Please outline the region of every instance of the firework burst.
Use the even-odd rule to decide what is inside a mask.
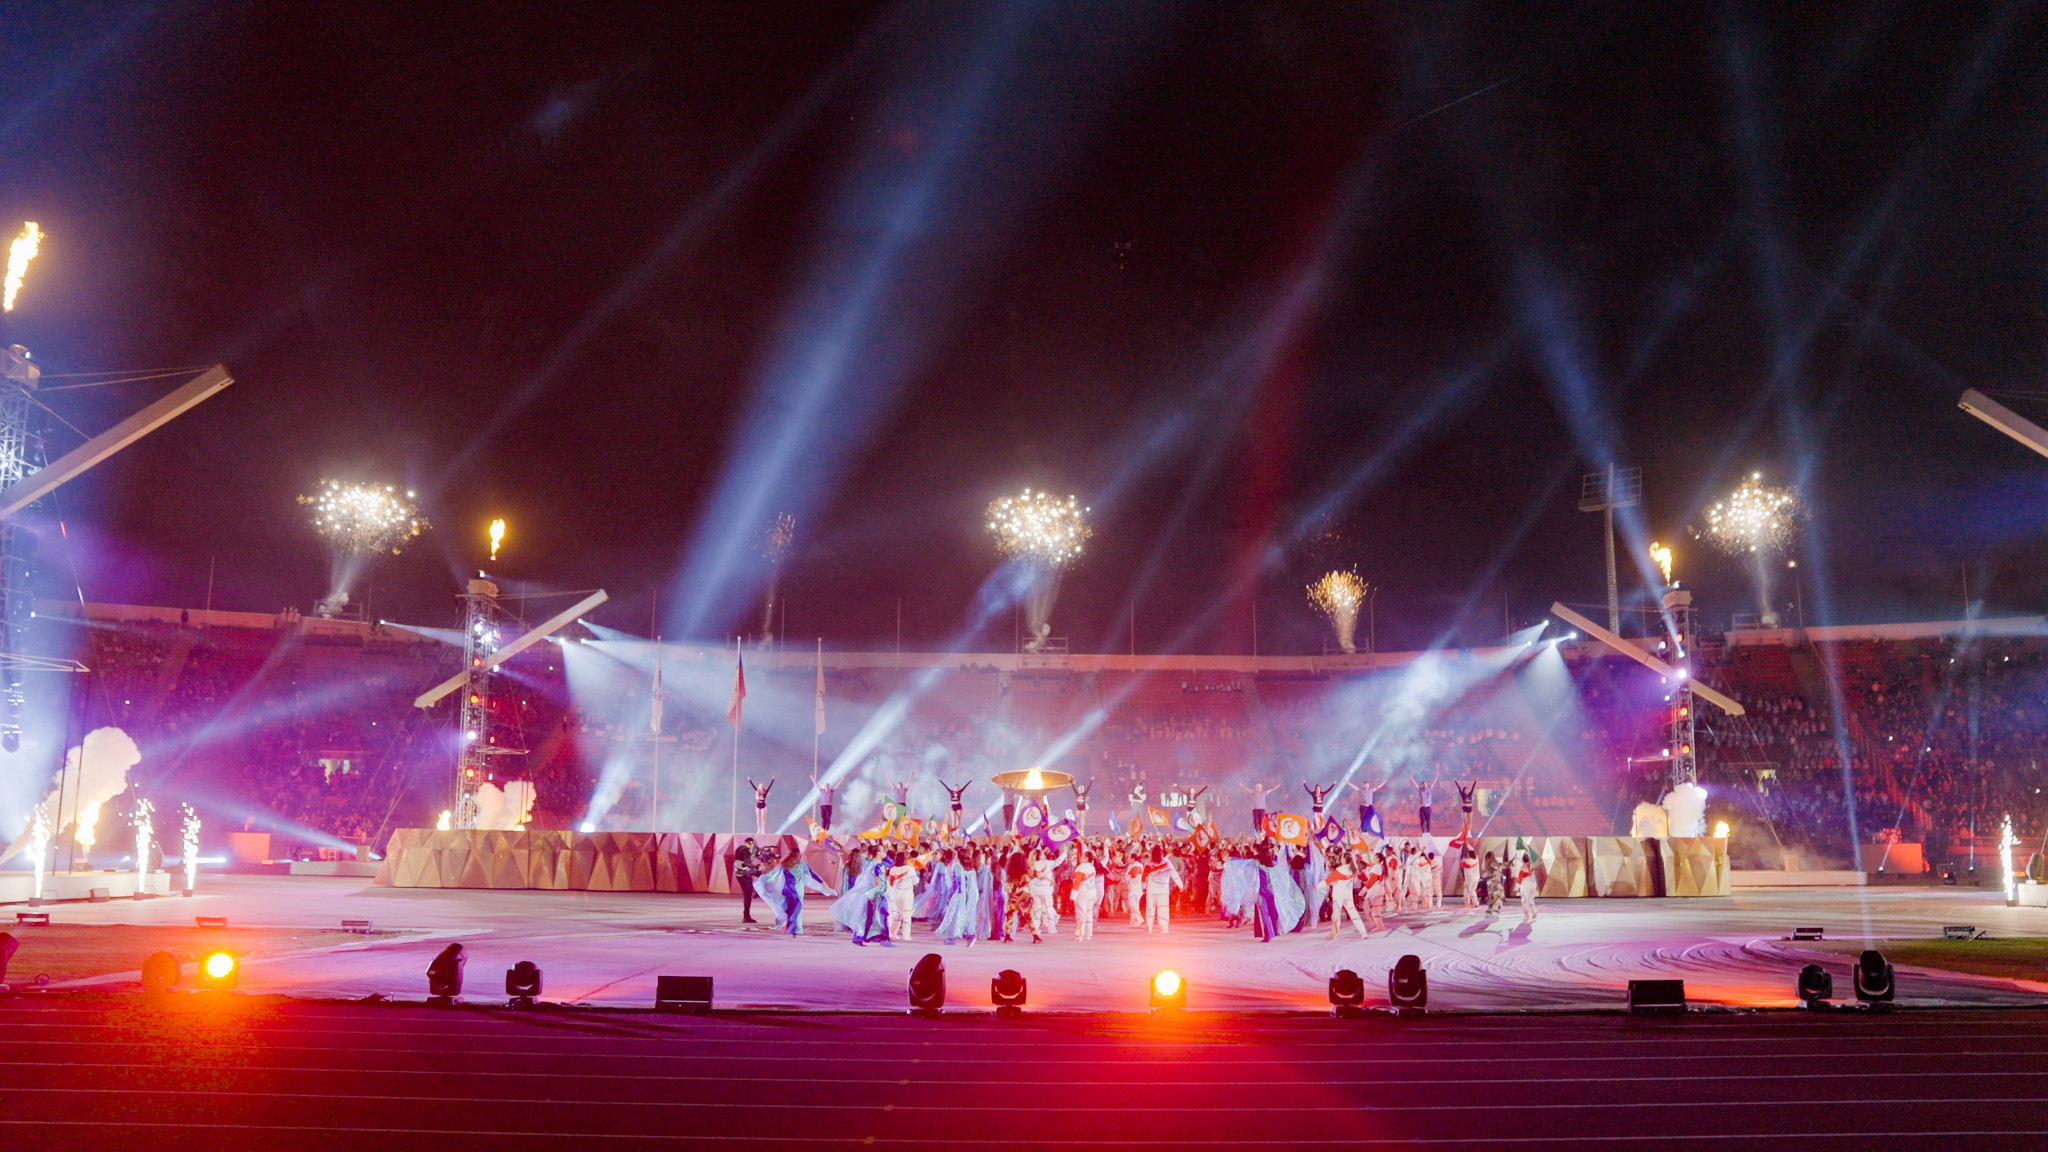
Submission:
[[[1355,652],[1355,627],[1359,611],[1370,589],[1354,571],[1334,569],[1307,586],[1307,594],[1312,605],[1331,622],[1342,650],[1347,653]]]
[[[793,550],[796,527],[795,517],[785,512],[777,515],[762,533],[759,546],[761,555],[778,568],[787,560]]]
[[[1761,473],[1753,473],[1725,499],[1707,509],[1706,537],[1730,553],[1740,555],[1766,555],[1784,550],[1793,540],[1800,511],[1796,495],[1792,490],[1771,488],[1762,483]]]
[[[356,483],[324,479],[315,494],[299,496],[298,501],[312,510],[312,523],[329,548],[332,560],[331,589],[318,608],[323,615],[332,615],[348,604],[350,588],[379,555],[400,553],[405,543],[419,536],[430,526],[414,502],[414,494],[391,485]]]
[[[995,536],[998,549],[1005,556],[1024,558],[1054,570],[1064,569],[1081,556],[1085,542],[1094,535],[1086,519],[1087,510],[1072,496],[1061,498],[1027,489],[1019,497],[1002,497],[988,506],[987,529]]]

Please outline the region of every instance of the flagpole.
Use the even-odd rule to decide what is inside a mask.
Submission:
[[[814,808],[814,817],[817,813],[819,793],[817,789],[819,764],[819,753],[822,730],[822,723],[814,723],[814,759],[812,777],[814,784],[813,794]],[[817,641],[817,710],[816,721],[823,721],[822,636]]]
[[[651,715],[653,776],[652,803],[653,813],[653,832],[660,833],[659,806],[660,802],[661,742],[661,680],[662,664],[661,637],[657,634],[655,668],[652,687]]]
[[[741,725],[735,722],[734,729],[733,760],[732,767],[730,805],[730,833],[737,836],[737,783],[739,771],[739,748],[741,733]],[[740,641],[737,635],[735,641],[736,661],[742,658],[740,651]]]

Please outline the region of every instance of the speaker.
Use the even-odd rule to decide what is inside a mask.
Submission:
[[[1651,980],[1630,980],[1628,986],[1630,1015],[1684,1015],[1686,1004],[1683,980],[1655,979]]]
[[[678,976],[658,975],[655,1005],[657,1011],[707,1015],[711,1014],[713,999],[713,978],[706,976]]]

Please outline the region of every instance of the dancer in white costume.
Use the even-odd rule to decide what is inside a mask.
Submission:
[[[1145,866],[1134,846],[1124,867],[1123,882],[1123,893],[1129,916],[1129,926],[1135,928],[1144,926],[1143,898],[1145,881]]]
[[[1344,919],[1347,913],[1362,939],[1368,935],[1365,923],[1361,920],[1355,904],[1354,885],[1358,875],[1358,868],[1350,852],[1333,848],[1327,855],[1329,871],[1325,880],[1333,904],[1331,940],[1338,940]]]
[[[1536,916],[1536,892],[1538,885],[1533,874],[1533,863],[1528,853],[1524,852],[1521,857],[1519,868],[1516,875],[1516,882],[1525,922],[1533,920]]]
[[[1459,864],[1462,874],[1463,906],[1469,909],[1478,908],[1480,904],[1478,889],[1479,863],[1477,857],[1468,844],[1463,851]]]
[[[1425,857],[1424,888],[1427,899],[1427,907],[1431,910],[1439,910],[1442,905],[1443,874],[1441,860],[1434,851],[1427,853]]]
[[[908,941],[911,936],[912,917],[917,878],[930,861],[929,854],[909,858],[901,849],[891,856],[892,865],[886,872],[886,900],[889,934],[891,941]]]
[[[1105,884],[1101,871],[1090,854],[1084,852],[1073,873],[1073,898],[1076,915],[1076,941],[1092,940],[1096,921],[1103,900]]]
[[[1040,942],[1041,938],[1055,933],[1057,922],[1053,873],[1065,856],[1065,847],[1056,855],[1048,856],[1042,851],[1033,852],[1028,885],[1030,904],[1030,925],[1034,943]]]
[[[1165,935],[1170,929],[1171,888],[1186,887],[1172,860],[1168,858],[1163,847],[1155,847],[1151,864],[1144,866],[1142,870],[1145,888],[1146,912],[1145,928],[1148,933],[1155,931]]]

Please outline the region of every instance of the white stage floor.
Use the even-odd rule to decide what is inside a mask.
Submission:
[[[909,945],[856,947],[842,934],[787,938],[766,927],[739,926],[737,898],[695,895],[379,888],[349,877],[204,876],[196,897],[50,906],[53,923],[190,925],[194,915],[225,916],[236,926],[337,928],[345,918],[426,934],[314,952],[247,958],[239,980],[244,991],[321,998],[424,998],[426,963],[450,939],[468,947],[468,1000],[500,999],[503,969],[528,958],[545,970],[545,1000],[627,1008],[650,1006],[657,974],[712,975],[719,1008],[901,1010],[908,969],[927,950],[945,955],[952,1004],[985,1008],[988,980],[1005,967],[1028,977],[1032,1009],[1055,1011],[1143,1011],[1149,974],[1170,966],[1188,978],[1190,1009],[1322,1009],[1326,979],[1340,967],[1358,970],[1379,1002],[1387,970],[1402,953],[1417,953],[1428,967],[1431,1008],[1489,1010],[1621,1007],[1630,978],[1683,978],[1693,1002],[1762,1007],[1791,1006],[1793,978],[1801,964],[1818,960],[1835,971],[1839,994],[1849,997],[1848,964],[1840,954],[1811,955],[1782,940],[1794,926],[1821,925],[1831,940],[1927,939],[1949,924],[1972,924],[1994,936],[2048,936],[2048,909],[2005,907],[1997,892],[1966,889],[1741,890],[1726,899],[1593,899],[1547,902],[1531,926],[1512,904],[1498,920],[1448,905],[1442,912],[1399,917],[1371,940],[1304,933],[1266,944],[1210,920],[1182,921],[1164,938],[1104,920],[1094,941],[940,946],[922,931]],[[2048,984],[1902,970],[1898,993],[1903,1004],[2048,1005]],[[828,901],[813,896],[806,916],[816,933],[829,921]],[[73,985],[133,987],[133,972]]]

